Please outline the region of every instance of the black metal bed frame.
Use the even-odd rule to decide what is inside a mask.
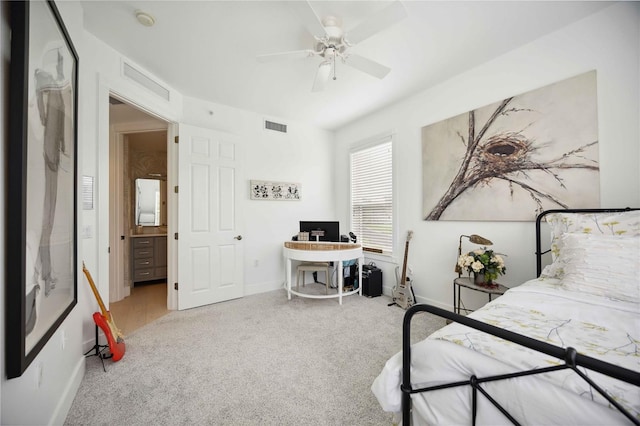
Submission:
[[[494,326],[431,305],[417,304],[408,309],[403,319],[403,341],[402,402],[403,424],[407,426],[411,425],[412,394],[462,386],[472,386],[472,422],[476,425],[478,392],[482,395],[514,424],[519,425],[518,421],[505,410],[481,385],[485,383],[520,377],[529,376],[567,369],[571,369],[583,379],[635,425],[640,425],[640,421],[617,402],[577,367],[583,367],[636,386],[640,386],[640,373],[581,354],[571,347],[563,348]],[[412,317],[419,312],[427,312],[551,356],[564,360],[564,364],[545,368],[539,368],[507,374],[482,377],[472,376],[467,380],[414,389],[411,384],[411,343],[410,334]],[[542,272],[542,256],[551,250],[541,251],[541,221],[549,213],[596,213],[621,212],[640,209],[625,208],[623,209],[569,209],[544,211],[536,218],[536,245],[537,277]]]

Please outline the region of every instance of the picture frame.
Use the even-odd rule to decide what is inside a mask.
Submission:
[[[502,221],[533,221],[542,211],[557,208],[586,208],[600,204],[600,176],[596,69],[520,94],[515,95],[426,126],[422,127],[423,220]]]
[[[250,199],[253,200],[297,201],[301,200],[301,183],[283,182],[278,182],[258,180],[250,180]]]
[[[77,304],[77,203],[78,197],[77,154],[78,66],[78,56],[54,1],[40,2],[23,1],[10,3],[12,40],[11,45],[8,164],[8,174],[6,262],[6,373],[8,379],[21,376]]]

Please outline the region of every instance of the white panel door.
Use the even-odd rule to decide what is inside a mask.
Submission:
[[[240,163],[238,153],[238,140],[235,136],[217,131],[179,124],[178,219],[178,309],[181,310],[241,297],[244,293],[243,282],[243,245],[237,211]]]

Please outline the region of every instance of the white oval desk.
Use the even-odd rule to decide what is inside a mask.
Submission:
[[[286,287],[289,301],[292,294],[302,297],[313,298],[338,298],[341,305],[342,303],[342,297],[357,293],[362,295],[362,266],[364,262],[362,247],[360,244],[327,242],[314,242],[288,241],[284,243],[283,254],[286,260],[285,275],[286,273]],[[292,290],[291,286],[292,276],[292,260],[312,262],[338,262],[337,274],[338,288],[338,294],[320,295],[314,295],[302,293]],[[349,260],[357,259],[358,263],[358,288],[345,293],[343,290],[343,262]]]

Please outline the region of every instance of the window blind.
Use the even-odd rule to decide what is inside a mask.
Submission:
[[[392,142],[390,136],[380,143],[351,153],[351,217],[352,231],[358,236],[358,241],[365,248],[380,250],[384,253],[391,254],[393,246],[393,237],[392,160]]]

